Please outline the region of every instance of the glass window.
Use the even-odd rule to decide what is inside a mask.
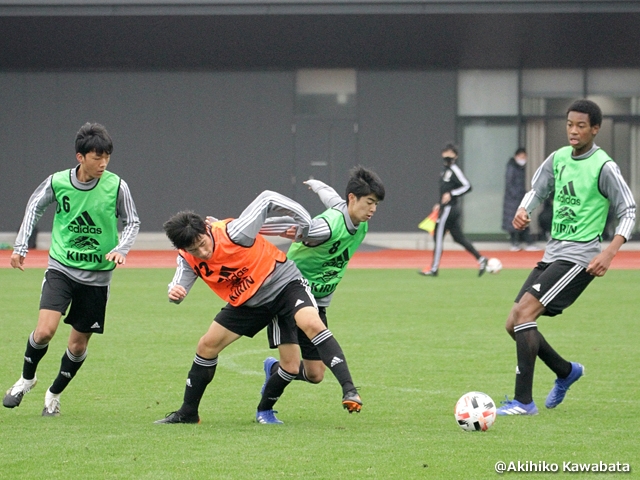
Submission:
[[[640,95],[640,69],[591,69],[587,71],[587,87],[589,95],[609,95],[619,97],[631,97]]]
[[[463,70],[458,72],[458,114],[462,116],[518,116],[518,72],[514,70]],[[496,96],[496,92],[501,93]]]
[[[296,71],[296,91],[295,114],[331,118],[353,117],[356,113],[356,94],[357,88],[356,71],[352,69],[306,69]]]
[[[502,213],[506,168],[507,162],[518,147],[518,126],[514,124],[495,124],[477,121],[464,126],[462,131],[463,135],[462,150],[464,156],[461,167],[472,186],[472,191],[463,197],[464,205],[464,232],[472,234],[494,234],[502,231]]]

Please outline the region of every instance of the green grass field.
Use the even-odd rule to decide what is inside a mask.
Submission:
[[[329,479],[392,478],[477,479],[497,477],[493,467],[497,461],[561,463],[621,462],[631,464],[631,474],[606,474],[606,478],[631,478],[640,470],[638,435],[640,424],[639,394],[640,336],[638,329],[638,291],[640,271],[611,271],[602,279],[596,279],[574,306],[555,319],[544,318],[538,323],[545,337],[566,359],[583,362],[587,375],[572,387],[564,403],[554,410],[546,410],[543,402],[555,378],[541,362],[537,363],[533,396],[541,412],[535,417],[499,417],[489,432],[462,432],[453,419],[453,404],[467,391],[480,390],[498,402],[514,392],[515,346],[503,327],[513,299],[529,271],[509,270],[479,278],[473,270],[443,270],[437,279],[420,277],[410,270],[349,270],[328,311],[331,329],[343,347],[364,403],[362,413],[349,415],[341,408],[341,390],[330,373],[320,386],[293,382],[276,406],[284,426],[256,425],[254,417],[263,380],[262,361],[270,353],[264,333],[237,341],[221,354],[216,376],[202,400],[200,425],[153,425],[153,421],[180,407],[185,380],[199,339],[223,303],[200,282],[181,306],[169,304],[165,292],[174,270],[126,269],[114,273],[105,335],[93,337],[85,365],[61,397],[61,417],[41,418],[44,394],[57,373],[70,328],[62,323],[38,369],[39,383],[16,410],[0,409],[0,478],[51,479]],[[1,338],[0,389],[7,390],[19,376],[28,333],[35,327],[42,271],[0,269],[0,332]],[[562,473],[508,473],[510,478],[594,478],[594,474]]]

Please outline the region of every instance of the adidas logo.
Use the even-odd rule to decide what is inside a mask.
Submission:
[[[186,386],[188,387],[192,387],[192,386],[190,378],[187,378],[186,382]]]
[[[102,234],[102,229],[96,225],[88,211],[84,211],[84,212],[69,223],[68,229],[72,232],[77,233]]]
[[[70,373],[69,372],[61,371],[60,374],[65,377],[71,379],[72,377]]]
[[[349,252],[346,248],[343,253],[333,258],[328,261],[323,263],[322,267],[332,267],[340,269],[350,260]],[[335,272],[333,276],[337,275],[338,272]]]
[[[570,181],[561,188],[559,190],[556,196],[556,200],[563,204],[572,205],[580,205],[580,199],[576,197],[576,193],[574,187],[573,181]]]
[[[339,364],[344,362],[345,361],[338,357],[333,357],[333,358],[331,362],[330,366],[333,367]]]
[[[299,298],[296,302],[294,307],[296,307],[301,304],[302,304],[306,303],[302,300],[300,299]]]
[[[33,362],[31,358],[32,357],[29,357],[25,356],[24,359],[26,362],[32,364]]]
[[[100,327],[99,323],[97,322],[96,322],[90,327],[93,329],[99,329]]]
[[[223,265],[220,270],[219,275],[218,283],[220,283],[224,281],[228,281],[230,278],[239,269],[235,268],[227,267]]]
[[[520,371],[518,366],[516,366],[515,372],[516,374],[520,374]]]
[[[536,284],[531,287],[538,292],[540,292],[541,286],[541,284]]]

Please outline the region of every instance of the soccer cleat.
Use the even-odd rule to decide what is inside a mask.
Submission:
[[[423,276],[437,277],[438,275],[438,270],[429,270],[427,271],[418,271],[417,273]]]
[[[556,378],[554,387],[553,387],[547,397],[545,403],[546,408],[554,408],[564,400],[565,396],[571,385],[584,375],[584,366],[579,363],[573,362],[571,364],[571,371],[568,377],[564,379]]]
[[[516,400],[509,400],[507,396],[505,396],[505,400],[500,403],[504,405],[496,410],[496,414],[501,416],[512,415],[538,415],[538,409],[533,401],[528,404],[524,404]]]
[[[271,371],[274,364],[278,362],[277,358],[272,357],[268,357],[264,360],[263,364],[263,368],[265,373],[265,380],[263,384],[261,389],[260,394],[263,395],[267,383],[271,375]]]
[[[478,261],[479,263],[479,271],[478,276],[482,276],[485,273],[488,261],[487,257],[482,256]]]
[[[55,394],[51,393],[49,389],[48,389],[45,395],[45,404],[44,408],[42,412],[42,416],[60,416],[60,403],[59,399],[61,394]]]
[[[34,375],[34,378],[30,380],[26,380],[21,376],[19,380],[7,391],[3,399],[3,406],[7,408],[13,408],[19,406],[22,400],[23,396],[31,390],[37,383],[37,379]]]
[[[349,414],[354,412],[359,413],[362,407],[362,401],[356,389],[348,391],[343,397],[342,402],[344,408],[348,410]]]
[[[186,415],[177,410],[166,415],[166,417],[162,419],[158,420],[153,423],[158,424],[176,424],[180,423],[187,424],[199,424],[200,420],[198,415]]]
[[[278,412],[274,410],[266,410],[264,411],[257,411],[256,416],[256,422],[262,424],[282,424],[285,422],[280,421],[274,414]]]

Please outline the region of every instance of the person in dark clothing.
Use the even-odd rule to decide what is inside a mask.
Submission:
[[[526,245],[526,250],[531,251],[537,250],[528,226],[524,230],[520,231],[514,228],[512,224],[512,220],[519,205],[526,192],[525,183],[527,156],[525,148],[518,148],[513,156],[507,163],[505,181],[505,187],[503,205],[503,210],[502,229],[508,232],[510,236],[511,251],[520,251],[523,241]]]
[[[434,239],[434,250],[431,268],[419,271],[418,273],[425,276],[437,276],[443,249],[444,236],[446,231],[450,232],[455,242],[461,245],[471,254],[475,257],[479,265],[479,276],[483,275],[486,269],[487,258],[479,253],[463,234],[460,223],[461,211],[458,202],[459,197],[471,191],[471,185],[456,162],[458,155],[458,149],[453,143],[447,143],[441,153],[444,165],[440,181],[440,202],[437,206],[439,214],[435,229],[433,233]]]

